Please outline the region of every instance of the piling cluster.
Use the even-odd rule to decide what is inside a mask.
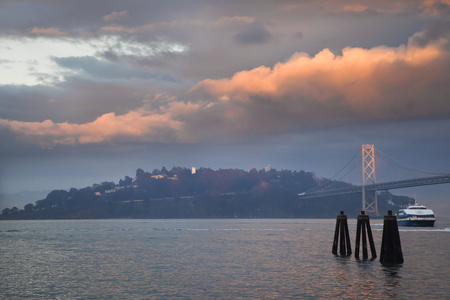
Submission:
[[[332,252],[333,254],[337,255],[338,241],[340,236],[339,250],[341,255],[343,256],[347,256],[351,255],[351,245],[350,241],[348,228],[347,217],[344,213],[345,212],[341,211],[337,218],[335,233]]]
[[[382,240],[381,252],[380,257],[380,262],[385,263],[403,263],[403,258],[400,239],[398,228],[397,220],[395,215],[392,215],[392,210],[388,210],[388,215],[384,217],[383,231]]]
[[[359,254],[361,233],[362,231],[362,245],[363,259],[367,259],[368,257],[367,240],[366,235],[367,235],[370,246],[372,258],[374,260],[377,256],[374,243],[371,229],[370,225],[369,216],[365,214],[365,211],[361,211],[361,214],[358,216],[357,223],[356,244],[355,249],[355,258],[359,259]]]
[[[403,263],[403,258],[396,216],[392,215],[392,211],[388,211],[388,215],[384,217],[382,244],[381,248],[380,261],[382,263]],[[369,216],[365,214],[365,211],[361,211],[361,213],[358,217],[357,222],[356,240],[355,251],[355,258],[359,260],[361,240],[362,240],[362,257],[364,260],[368,259],[368,251],[367,240],[368,240],[371,252],[371,259],[374,260],[377,256],[370,225]],[[339,254],[342,256],[349,256],[352,254],[348,228],[347,217],[342,210],[337,218],[332,251],[334,255],[338,255],[338,244],[339,246]]]

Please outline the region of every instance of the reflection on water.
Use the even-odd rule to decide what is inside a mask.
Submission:
[[[380,264],[379,260],[356,260],[353,256],[345,257],[335,256],[331,253],[335,220],[84,220],[80,221],[17,221],[0,222],[0,295],[6,299],[68,299],[72,298],[93,299],[231,299],[288,299],[321,298],[369,299],[401,298],[414,294],[424,298],[445,298],[449,293],[447,285],[450,269],[448,257],[450,245],[448,231],[417,232],[413,231],[401,232],[402,247],[405,261],[402,265],[388,266]],[[375,245],[379,248],[381,244],[381,232],[374,231]]]
[[[383,267],[383,271],[385,275],[385,288],[383,292],[384,295],[389,298],[395,298],[399,295],[399,291],[401,287],[401,276],[400,271],[402,267],[402,263],[397,265],[389,266],[385,266]]]
[[[351,273],[351,256],[343,257],[339,256],[335,256],[336,261],[335,268],[335,272],[337,273],[336,277],[337,281],[336,280],[337,285],[341,287],[343,291],[344,290],[348,290],[352,287],[352,283],[351,281],[352,279],[350,275]]]

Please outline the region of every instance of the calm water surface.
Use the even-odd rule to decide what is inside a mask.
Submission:
[[[331,251],[336,220],[277,219],[235,220],[63,220],[41,221],[0,221],[0,299],[255,299],[297,299],[320,298],[363,299],[450,299],[450,222],[438,222],[436,227],[419,229],[401,228],[400,233],[405,263],[390,267],[381,265],[378,259],[371,261],[358,261],[353,257],[343,258],[332,255]],[[382,220],[371,220],[378,257],[381,246]],[[354,251],[356,231],[356,220],[349,219],[352,247]]]

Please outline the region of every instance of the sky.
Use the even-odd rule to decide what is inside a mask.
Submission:
[[[139,1],[115,1],[1,0],[0,5],[0,196],[0,207],[7,205],[4,196],[27,191],[49,191],[56,189],[81,188],[105,181],[118,181],[126,176],[134,177],[137,167],[147,171],[175,166],[221,168],[262,169],[269,164],[276,169],[313,171],[317,176],[331,178],[366,144],[373,144],[384,153],[409,166],[435,173],[450,173],[450,0],[371,1],[310,0],[250,1]],[[401,190],[404,195],[420,195],[419,200],[429,200],[448,208],[450,189],[448,185]],[[357,173],[349,182],[361,184],[361,172]]]

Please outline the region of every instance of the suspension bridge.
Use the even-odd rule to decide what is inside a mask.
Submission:
[[[325,197],[361,193],[362,195],[362,210],[378,215],[377,192],[395,189],[429,185],[450,183],[450,174],[444,174],[434,173],[417,169],[406,165],[394,159],[387,158],[387,156],[379,150],[374,148],[374,145],[362,145],[362,149],[330,180],[325,182],[312,190],[299,194],[300,199],[308,199]],[[376,169],[379,169],[379,162],[384,165],[388,164],[415,174],[415,178],[396,180],[391,179],[380,183],[376,181]],[[342,178],[349,174],[352,170],[356,168],[360,164],[362,168],[362,185],[352,185],[342,182]],[[337,180],[332,180],[338,175],[349,167],[351,166],[349,170]],[[355,163],[355,159],[361,154],[361,159]],[[417,177],[419,173],[423,177]]]

